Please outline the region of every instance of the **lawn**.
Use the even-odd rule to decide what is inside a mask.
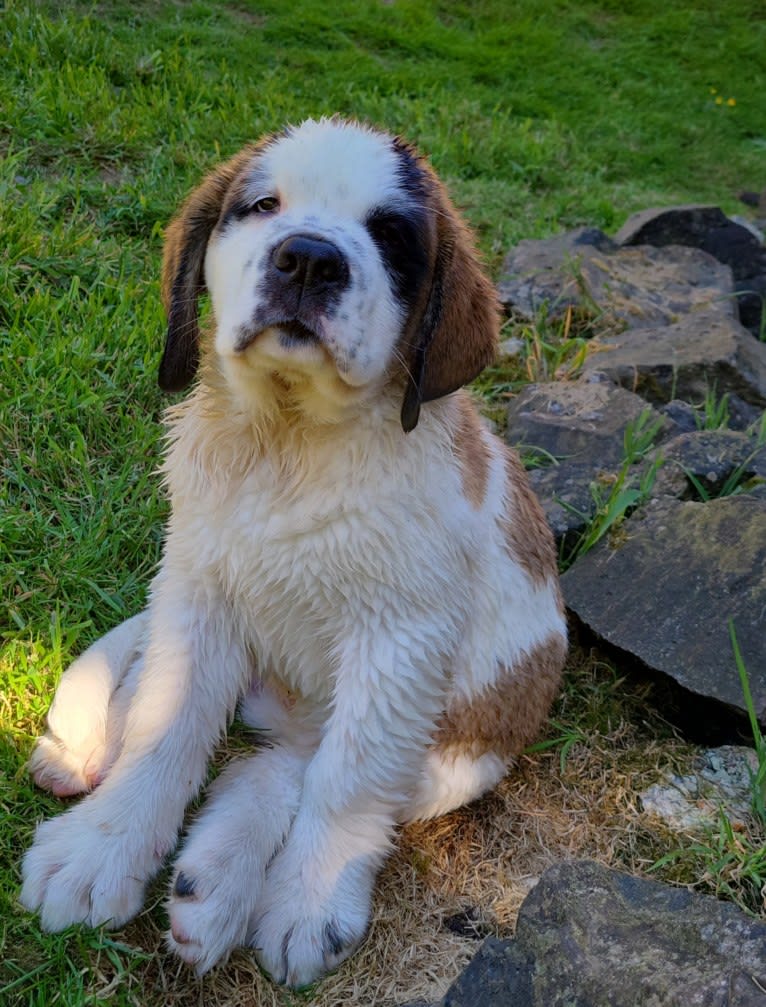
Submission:
[[[615,814],[629,819],[635,788],[656,763],[682,756],[685,749],[654,712],[652,695],[641,685],[627,687],[617,671],[579,650],[550,735],[563,737],[568,759],[551,749],[529,756],[517,776],[479,809],[405,836],[403,852],[387,871],[372,936],[361,955],[306,997],[274,991],[243,953],[201,984],[161,952],[161,885],[140,920],[115,936],[78,929],[50,937],[15,903],[19,860],[38,818],[60,810],[60,803],[33,790],[23,768],[59,675],[70,659],[100,633],[140,607],[161,547],[165,503],[157,477],[164,400],[155,377],[164,332],[157,280],[163,228],[184,194],[212,164],[265,131],[310,116],[336,112],[372,121],[407,136],[425,150],[475,227],[492,274],[511,243],[587,223],[613,231],[636,209],[681,202],[714,202],[734,212],[737,191],[766,186],[766,29],[761,0],[660,4],[655,0],[517,0],[391,0],[237,0],[231,3],[109,0],[96,4],[9,1],[0,22],[0,436],[3,451],[0,491],[0,1002],[4,1005],[189,1005],[329,1003],[390,1004],[437,993],[475,946],[440,927],[440,918],[492,892],[489,928],[508,933],[527,876],[557,856],[584,852],[641,869],[663,854],[662,837],[614,828]],[[472,851],[493,847],[503,865],[479,888]],[[492,824],[508,813],[508,833]]]

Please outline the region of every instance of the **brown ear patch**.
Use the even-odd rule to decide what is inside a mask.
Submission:
[[[541,506],[530,486],[526,472],[516,453],[508,447],[505,452],[506,482],[505,512],[498,522],[505,540],[506,550],[511,559],[522,567],[535,585],[539,587],[558,576],[554,539]]]
[[[474,509],[480,509],[486,497],[491,456],[480,417],[466,393],[456,396],[457,418],[453,441],[453,450],[460,469],[463,494]]]
[[[567,648],[565,637],[553,635],[510,669],[503,667],[498,669],[496,682],[468,701],[461,700],[453,704],[440,718],[433,738],[436,748],[452,755],[467,754],[475,759],[491,751],[506,760],[519,755],[537,736],[548,715],[552,703],[559,689]]]
[[[495,358],[500,324],[499,305],[494,287],[484,272],[471,232],[456,210],[443,185],[426,161],[418,157],[417,164],[422,173],[435,224],[435,246],[429,294],[420,315],[408,332],[407,356],[410,376],[402,410],[402,426],[409,431],[416,424],[420,404],[446,395],[469,383]]]
[[[198,188],[193,191],[166,230],[162,272],[162,298],[168,318],[168,327],[164,351],[159,371],[159,384],[164,391],[179,391],[188,385],[196,373],[199,357],[198,299],[205,289],[204,276],[204,263],[208,240],[220,216],[224,201],[231,184],[255,153],[255,148],[248,147],[210,173]]]

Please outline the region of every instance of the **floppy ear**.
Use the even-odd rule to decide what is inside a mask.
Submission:
[[[402,428],[408,433],[417,425],[421,403],[442,397],[473,380],[495,358],[499,331],[499,306],[495,289],[483,272],[471,234],[459,216],[438,179],[432,175],[437,247],[430,291],[419,325],[413,333],[415,345],[401,415]]]
[[[194,379],[199,360],[198,298],[205,291],[204,261],[208,241],[220,215],[225,196],[232,182],[253,154],[252,149],[245,149],[228,162],[216,168],[188,198],[166,231],[162,271],[162,297],[168,320],[168,326],[164,351],[159,370],[159,385],[165,391],[180,391]]]

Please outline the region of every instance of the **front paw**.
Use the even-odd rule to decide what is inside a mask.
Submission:
[[[335,968],[359,946],[367,930],[376,863],[364,856],[346,865],[338,872],[325,872],[315,863],[301,861],[289,844],[269,868],[254,935],[250,940],[260,965],[278,983],[301,989]],[[334,881],[328,881],[328,875],[335,875]]]
[[[43,929],[57,932],[72,924],[82,922],[92,926],[106,925],[112,928],[121,926],[141,909],[146,881],[160,864],[159,852],[146,848],[145,837],[138,823],[129,831],[118,832],[107,808],[100,812],[93,796],[63,815],[44,822],[38,827],[34,843],[25,856],[22,869],[23,883],[20,900],[27,909],[39,910]]]
[[[263,883],[263,872],[254,871],[250,877],[239,872],[237,863],[195,862],[183,853],[172,882],[167,906],[170,923],[170,929],[166,937],[169,948],[188,964],[193,966],[199,977],[228,956],[233,949],[245,944],[254,908]]]

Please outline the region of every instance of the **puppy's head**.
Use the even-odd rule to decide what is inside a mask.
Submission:
[[[227,374],[246,387],[248,376],[273,375],[285,382],[309,382],[336,404],[358,401],[393,383],[402,388],[401,422],[407,432],[416,425],[421,404],[448,394],[474,378],[494,357],[498,322],[495,292],[481,270],[471,238],[430,166],[402,141],[364,126],[332,119],[308,122],[249,147],[212,173],[190,197],[168,229],[163,270],[163,292],[169,323],[159,378],[163,390],[181,390],[193,379],[199,361],[198,297],[208,289],[215,323],[215,351]]]

